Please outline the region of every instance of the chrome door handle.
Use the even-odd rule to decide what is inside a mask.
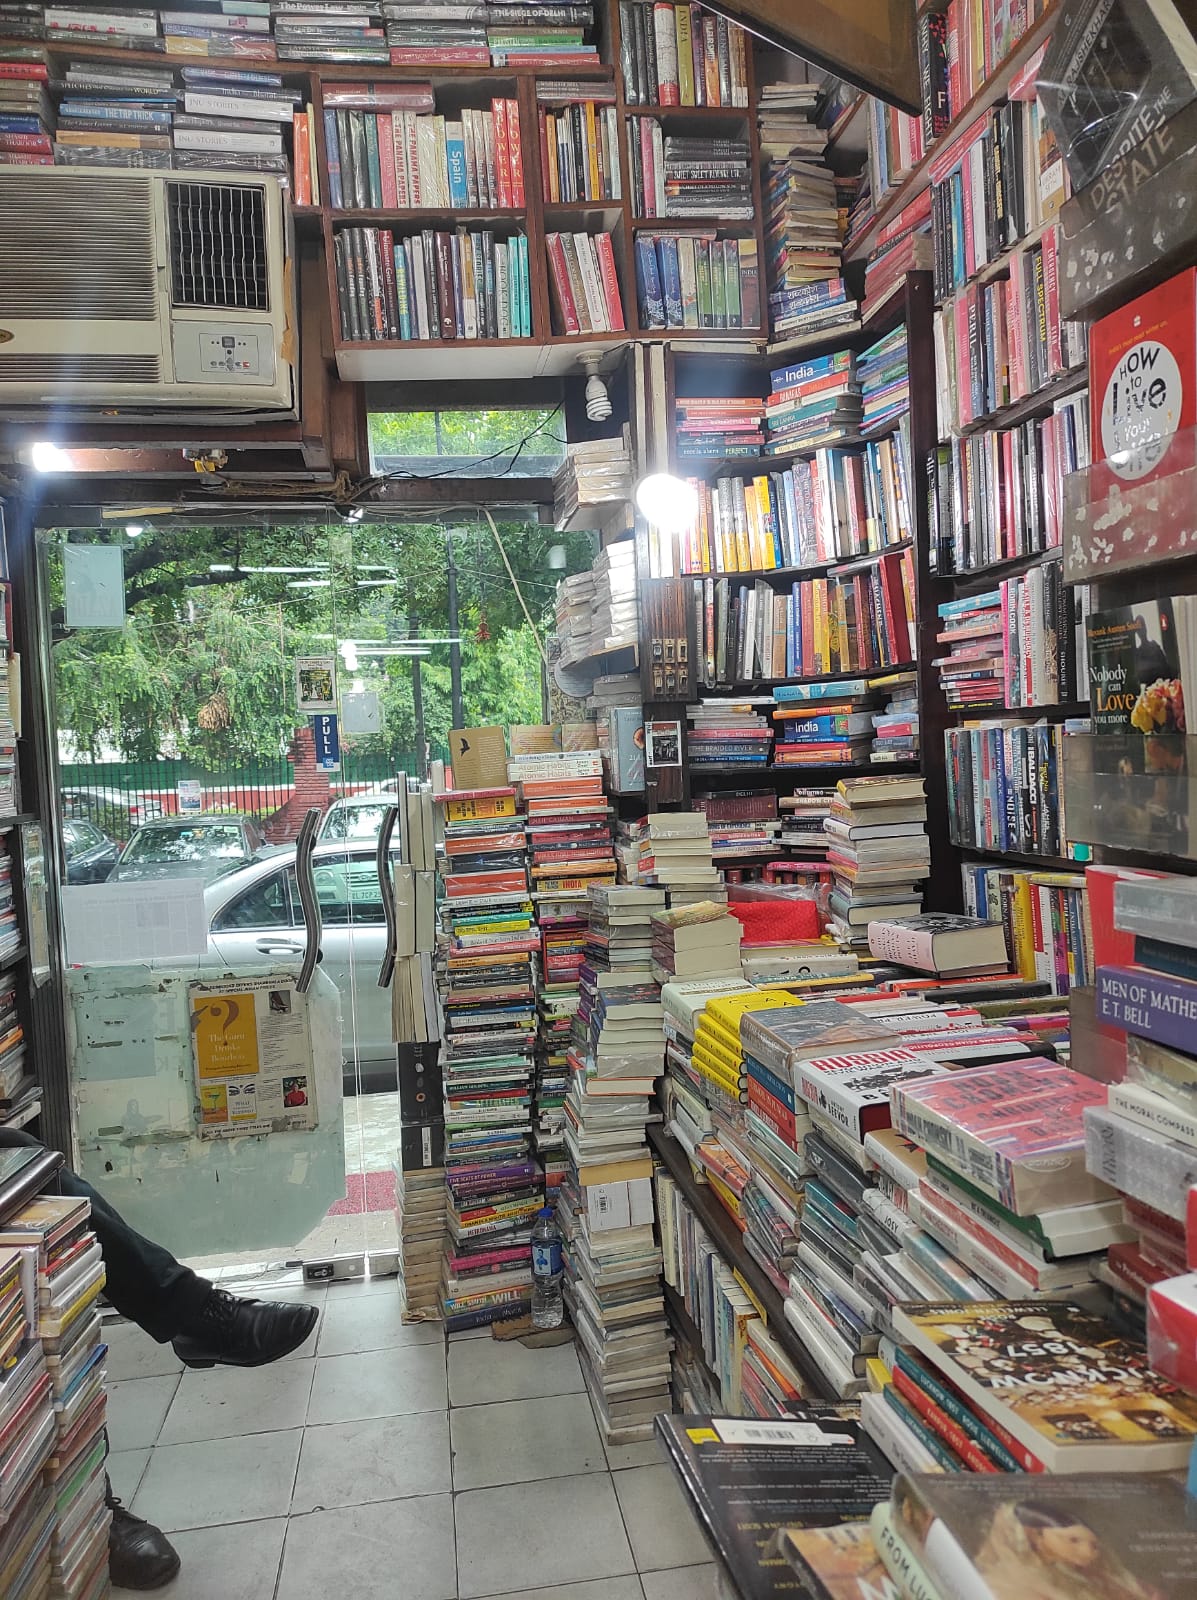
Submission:
[[[380,830],[376,858],[376,864],[387,931],[385,950],[378,977],[378,986],[384,990],[391,985],[396,962],[397,946],[397,913],[394,897],[394,884],[390,864],[390,846],[400,809],[397,804],[386,808]],[[406,775],[399,774],[398,783],[406,785]]]
[[[322,931],[322,915],[314,881],[313,858],[316,832],[321,816],[320,807],[311,807],[307,812],[297,838],[295,866],[297,885],[303,912],[306,935],[302,963],[296,983],[297,992],[306,993],[311,983],[320,954]]]
[[[263,938],[256,941],[256,947],[262,954],[282,954],[298,956],[303,953],[303,944],[296,940]]]

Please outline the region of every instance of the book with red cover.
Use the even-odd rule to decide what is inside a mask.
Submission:
[[[1097,321],[1090,331],[1090,399],[1094,497],[1117,484],[1129,488],[1148,482],[1193,458],[1175,436],[1197,425],[1197,269],[1189,268]]]

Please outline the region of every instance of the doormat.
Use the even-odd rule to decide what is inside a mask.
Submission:
[[[394,1170],[388,1169],[364,1173],[347,1174],[346,1179],[347,1195],[329,1208],[328,1217],[391,1211],[396,1205]]]

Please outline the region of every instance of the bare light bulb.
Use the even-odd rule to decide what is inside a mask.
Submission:
[[[634,497],[637,508],[648,521],[664,532],[681,532],[692,526],[698,512],[698,495],[693,485],[668,472],[647,475],[637,484]]]

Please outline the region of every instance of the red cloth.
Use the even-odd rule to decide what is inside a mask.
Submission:
[[[743,930],[742,944],[746,947],[785,942],[813,941],[820,937],[821,929],[818,907],[813,899],[778,898],[731,902],[727,909],[741,922]]]

